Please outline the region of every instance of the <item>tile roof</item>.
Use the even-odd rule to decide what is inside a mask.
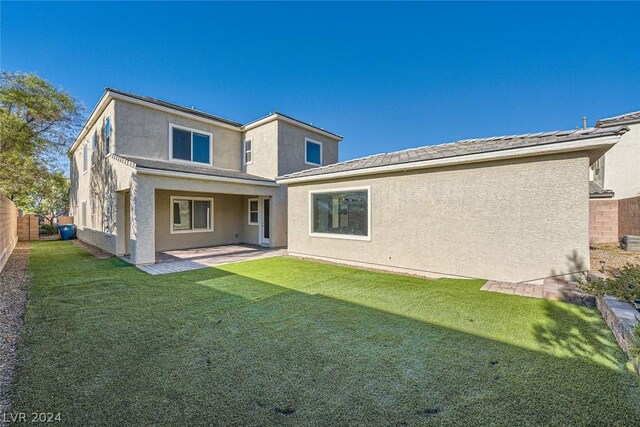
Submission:
[[[190,114],[208,119],[219,121],[237,127],[242,127],[241,123],[200,111],[193,108],[189,108],[164,101],[151,97],[143,96],[108,87],[104,91],[111,92],[147,102]]]
[[[612,117],[603,119],[597,121],[596,126],[600,127],[601,126],[605,126],[616,125],[624,123],[633,122],[640,122],[640,111],[633,112],[624,114]]]
[[[185,164],[140,158],[132,156],[127,156],[119,154],[112,154],[115,159],[133,163],[134,167],[138,167],[163,171],[178,172],[199,175],[203,175],[215,177],[249,180],[261,182],[273,183],[276,184],[274,180],[245,173],[238,171],[216,168],[208,166],[202,166]]]
[[[194,109],[182,106],[155,98],[136,94],[108,87],[104,91],[110,92],[157,105],[200,117],[225,123],[234,127],[243,128],[249,126],[266,118],[276,115],[310,127],[342,139],[342,136],[339,135],[312,124],[287,115],[277,110],[264,116],[245,124],[227,119]]]
[[[408,164],[414,162],[457,157],[461,156],[552,144],[621,134],[629,128],[621,127],[603,129],[595,128],[562,131],[544,132],[526,134],[462,140],[450,143],[420,147],[388,153],[384,153],[334,164],[301,171],[278,177],[278,179],[288,179],[365,169],[374,167],[401,164]]]
[[[589,181],[589,186],[590,198],[610,198],[614,197],[614,192],[611,190],[605,190],[597,183],[593,181]]]

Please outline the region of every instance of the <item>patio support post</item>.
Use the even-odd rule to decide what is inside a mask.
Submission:
[[[155,188],[153,184],[138,175],[132,181],[130,197],[130,250],[132,263],[136,265],[147,264],[155,263]]]

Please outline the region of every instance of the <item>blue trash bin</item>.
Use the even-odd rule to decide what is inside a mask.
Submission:
[[[71,224],[67,225],[58,225],[57,227],[59,230],[61,237],[62,240],[68,240],[76,237],[76,229],[75,225]]]

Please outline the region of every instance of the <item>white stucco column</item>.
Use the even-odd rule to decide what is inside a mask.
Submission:
[[[130,248],[131,260],[135,265],[155,263],[155,186],[147,179],[138,175],[133,178],[131,187],[130,200]]]

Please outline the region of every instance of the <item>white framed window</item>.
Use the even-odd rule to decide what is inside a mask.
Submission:
[[[213,165],[213,160],[212,143],[213,137],[211,133],[178,125],[170,124],[169,135],[169,156],[170,160],[182,162]]]
[[[82,201],[81,204],[81,227],[84,229],[87,225],[87,210],[86,201]]]
[[[83,147],[83,154],[82,152],[83,160],[83,173],[86,173],[88,169],[89,157],[89,155],[88,144],[85,143]]]
[[[110,116],[105,117],[104,126],[104,149],[105,155],[109,155],[110,153],[111,133],[112,133]]]
[[[369,185],[360,187],[340,188],[309,191],[309,235],[313,237],[321,237],[371,241],[371,189]]]
[[[253,139],[249,138],[244,140],[243,145],[243,161],[245,165],[251,164],[252,162],[252,140]]]
[[[316,141],[305,137],[305,164],[309,165],[318,166],[322,166],[322,142]]]
[[[214,198],[182,196],[171,196],[170,230],[170,234],[201,232],[208,232],[213,231],[213,216]]]
[[[258,225],[259,221],[259,216],[258,209],[259,203],[258,199],[248,199],[248,224],[251,225]]]

